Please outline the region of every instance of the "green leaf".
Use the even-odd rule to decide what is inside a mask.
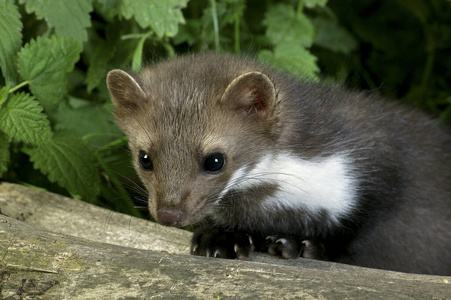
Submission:
[[[316,82],[320,80],[317,75],[319,72],[319,68],[316,63],[317,58],[304,48],[298,45],[288,44],[282,44],[275,47],[274,53],[265,49],[259,53],[259,59],[282,69],[302,79]]]
[[[118,137],[122,135],[117,127],[114,123],[112,117],[112,105],[110,101],[105,104],[94,103],[89,101],[73,98],[72,97],[67,101],[62,102],[58,109],[53,115],[56,121],[55,130],[70,130],[75,132],[86,140],[97,149],[114,140]]]
[[[4,102],[7,100],[9,92],[10,84],[7,84],[6,86],[0,89],[0,111]]]
[[[107,68],[107,64],[109,60],[113,57],[115,53],[113,44],[104,40],[98,39],[92,45],[94,48],[93,52],[89,60],[89,65],[86,78],[84,83],[87,83],[87,89],[89,93],[100,84],[101,81],[104,80]]]
[[[317,6],[319,6],[324,7],[328,1],[329,0],[304,0],[304,5],[309,8],[313,8]]]
[[[176,35],[178,31],[178,24],[185,22],[181,9],[185,7],[188,1],[189,0],[167,0],[163,1],[159,0],[123,0],[119,8],[123,16],[127,19],[134,17],[137,22],[143,29],[151,27],[158,37],[162,38],[164,36],[172,37]]]
[[[140,39],[137,45],[133,54],[132,65],[132,69],[134,72],[138,72],[141,71],[142,67],[142,55],[145,41],[149,38],[150,34],[150,32],[148,33],[143,35]]]
[[[278,45],[284,43],[293,43],[305,47],[309,47],[313,44],[314,32],[314,26],[304,14],[296,14],[294,8],[285,4],[279,4],[270,8],[265,17],[263,23],[267,26],[266,35],[273,45]]]
[[[349,54],[353,50],[356,48],[357,44],[355,40],[348,31],[341,27],[339,25],[336,21],[331,20],[318,17],[312,20],[317,30],[317,34],[315,40],[315,44],[335,52],[340,52],[345,54]]]
[[[1,179],[3,173],[7,170],[7,166],[10,159],[10,150],[9,152],[10,139],[7,135],[0,131],[0,177]]]
[[[190,46],[194,45],[195,43],[199,41],[199,32],[201,32],[203,27],[203,23],[202,23],[201,19],[188,19],[185,25],[181,26],[177,34],[172,40],[175,45],[177,45],[181,44],[185,42]]]
[[[92,200],[98,195],[99,191],[100,179],[97,170],[95,158],[87,146],[81,139],[72,134],[67,132],[56,135],[47,143],[40,145],[36,148],[23,149],[25,153],[29,154],[35,168],[41,170],[42,173],[46,174],[51,182],[55,182],[69,191],[73,195],[81,195],[84,200]]]
[[[246,7],[245,1],[241,0],[232,0],[220,1],[214,0],[217,1],[216,6],[216,12],[218,17],[219,29],[222,29],[225,25],[233,23],[236,15],[242,16]],[[210,6],[204,10],[203,14],[202,19],[206,26],[208,27],[212,26],[213,21],[212,20],[212,7]]]
[[[10,137],[17,140],[33,144],[42,144],[48,142],[52,135],[50,124],[46,115],[42,113],[43,108],[41,106],[33,97],[26,93],[19,93],[13,95],[9,100],[8,105],[0,111],[0,130],[7,134]]]
[[[99,12],[102,16],[108,20],[108,21],[113,22],[113,18],[117,15],[117,10],[118,4],[120,0],[96,0],[98,1],[94,2],[96,12]]]
[[[18,66],[19,72],[22,78],[30,82],[30,89],[36,97],[46,108],[55,106],[62,98],[66,94],[67,82],[66,73],[72,71],[82,49],[79,43],[70,38],[53,36],[50,38],[45,38],[39,37],[26,45],[22,49],[19,54]]]
[[[22,23],[20,20],[20,16],[18,9],[13,0],[0,0],[0,68],[6,81],[15,84],[17,80],[17,69],[15,65],[15,58],[21,46],[22,38],[21,30],[22,28]]]
[[[93,10],[91,0],[72,0],[68,1],[62,0],[20,0],[19,2],[24,5],[28,14],[34,12],[39,19],[45,19],[49,26],[49,27],[54,28],[57,35],[71,37],[81,44],[88,39],[88,37],[86,28],[91,26],[90,17],[90,12]]]

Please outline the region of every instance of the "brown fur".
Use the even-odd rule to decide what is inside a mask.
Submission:
[[[107,82],[115,107],[117,121],[128,137],[136,169],[149,193],[149,210],[158,222],[158,211],[171,211],[182,226],[199,222],[210,216],[216,226],[261,235],[279,234],[312,237],[322,241],[331,260],[359,265],[403,271],[451,275],[451,139],[448,132],[425,114],[365,93],[347,92],[335,87],[308,84],[274,71],[252,60],[223,55],[204,55],[178,58],[156,64],[137,74],[128,75],[124,72],[116,70],[109,73]],[[263,198],[269,197],[279,188],[277,184],[256,186],[253,190],[241,191],[231,189],[218,204],[218,198],[235,172],[243,166],[253,167],[266,153],[278,153],[284,151],[307,161],[343,153],[352,158],[354,173],[359,183],[357,208],[339,224],[331,224],[327,213],[312,214],[301,209],[272,211],[262,210],[259,205]],[[205,157],[214,152],[225,153],[226,167],[219,174],[208,174],[202,171],[202,164]],[[145,151],[152,159],[155,169],[151,172],[141,169],[138,159],[139,151]]]

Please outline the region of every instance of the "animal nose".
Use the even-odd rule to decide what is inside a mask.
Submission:
[[[159,210],[157,214],[157,220],[160,224],[168,226],[172,226],[177,227],[181,225],[182,220],[182,216],[181,212],[174,210]]]

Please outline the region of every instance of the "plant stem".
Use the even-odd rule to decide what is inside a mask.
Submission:
[[[216,1],[214,0],[210,0],[212,8],[212,15],[214,28],[215,42],[215,48],[216,52],[219,52],[220,50],[219,37],[219,31],[217,14],[216,5]]]
[[[149,32],[147,33],[138,33],[128,34],[121,36],[121,40],[134,39],[141,39],[142,37],[149,36]]]
[[[165,49],[167,52],[169,57],[174,57],[176,54],[174,49],[172,45],[166,40],[165,40],[161,42],[163,43],[162,44]]]
[[[10,94],[16,91],[24,86],[29,84],[31,82],[27,81],[25,81],[23,82],[18,85],[17,85],[8,91],[9,94],[10,92]]]
[[[126,145],[128,139],[125,135],[124,137],[117,139],[99,148],[95,151],[95,154],[98,154],[103,151],[107,150],[114,147],[118,147],[124,145]],[[83,140],[86,140],[92,137],[93,136],[95,136],[95,134],[91,134],[83,137]]]
[[[133,55],[132,64],[132,70],[136,72],[140,71],[142,68],[142,56],[144,44],[148,37],[150,37],[152,33],[150,30],[149,32],[142,36],[139,41]]]
[[[304,0],[299,0],[298,3],[297,8],[297,12],[296,13],[298,17],[301,13],[302,14],[303,9],[304,5]]]

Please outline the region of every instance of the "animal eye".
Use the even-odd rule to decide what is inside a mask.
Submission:
[[[139,156],[139,162],[142,169],[148,171],[152,171],[153,169],[153,165],[149,155],[145,152],[144,151],[140,151]]]
[[[225,164],[225,158],[223,154],[219,153],[212,153],[206,157],[203,165],[203,169],[206,173],[207,172],[215,173],[220,171],[224,168]]]

